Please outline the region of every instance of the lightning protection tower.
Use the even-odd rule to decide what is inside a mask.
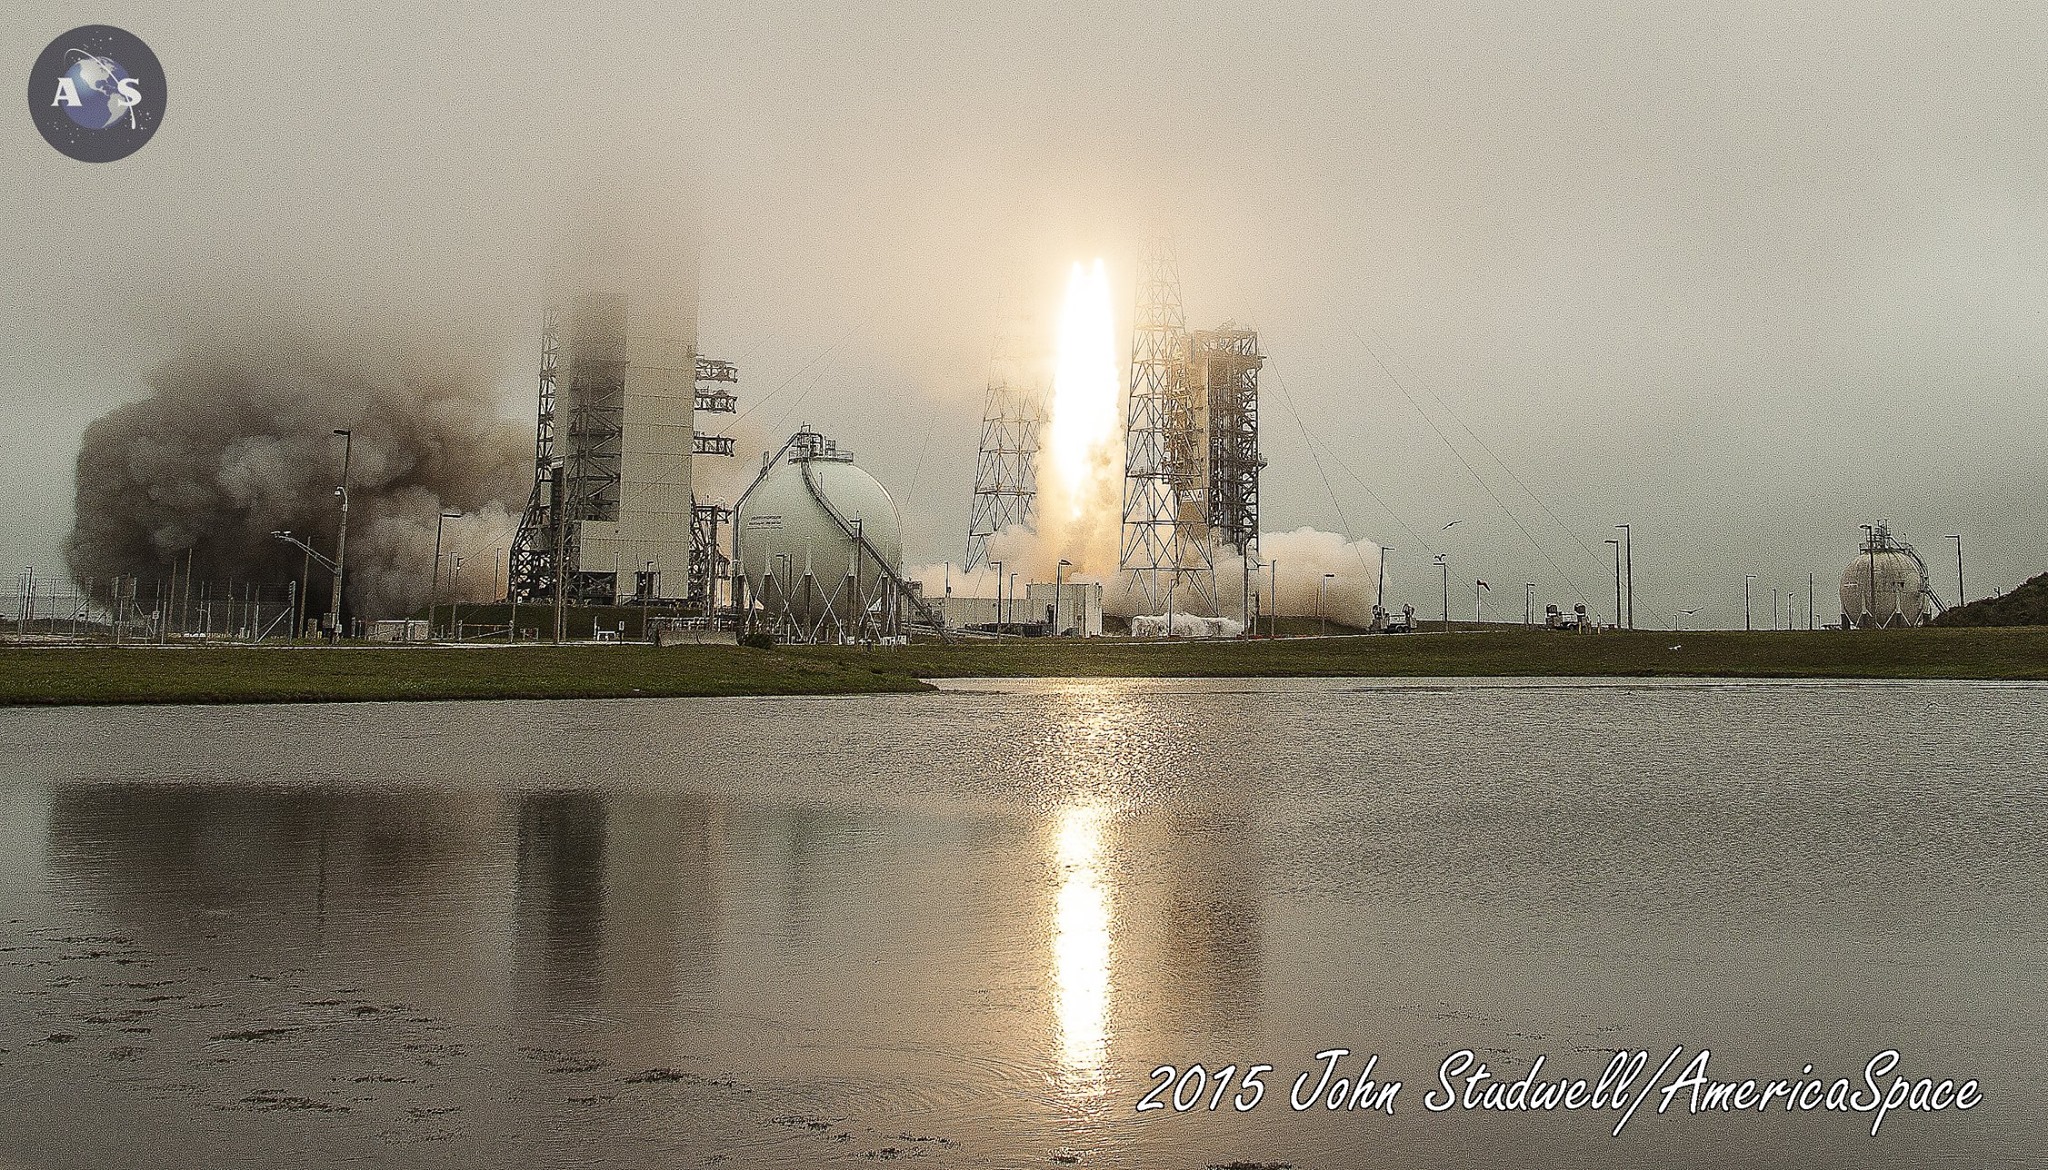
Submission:
[[[1125,442],[1125,476],[1119,562],[1146,613],[1176,610],[1217,615],[1213,566],[1209,545],[1207,409],[1189,382],[1189,341],[1180,294],[1177,265],[1169,244],[1158,238],[1147,241],[1141,259],[1133,327]]]
[[[1006,325],[998,340],[985,400],[964,569],[970,573],[988,561],[989,538],[1014,525],[1030,526],[1035,518],[1036,480],[1035,463],[1044,411],[1044,389],[1034,372],[1037,364],[1019,360],[1017,330]]]

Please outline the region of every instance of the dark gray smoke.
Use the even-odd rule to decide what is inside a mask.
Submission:
[[[149,395],[103,415],[86,430],[77,463],[75,522],[66,549],[71,573],[101,590],[117,574],[162,580],[189,550],[196,580],[284,584],[300,575],[302,555],[271,538],[272,530],[289,529],[331,557],[339,520],[336,492],[345,445],[334,429],[353,429],[345,610],[367,619],[406,613],[425,605],[430,591],[436,518],[443,510],[463,512],[444,532],[444,583],[453,566],[447,554],[464,552],[463,594],[486,595],[530,484],[531,431],[507,418],[482,364],[422,345],[278,336],[274,324],[261,339],[218,336],[189,344],[148,379]],[[317,565],[309,594],[317,605],[328,592]]]

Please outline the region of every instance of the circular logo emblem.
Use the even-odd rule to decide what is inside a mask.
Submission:
[[[122,29],[105,25],[87,25],[66,32],[54,39],[36,60],[28,83],[28,101],[32,119],[49,144],[73,159],[86,162],[109,162],[128,157],[148,142],[162,122],[167,99],[165,76],[157,57],[143,41]]]

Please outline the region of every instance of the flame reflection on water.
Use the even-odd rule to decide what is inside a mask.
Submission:
[[[1102,851],[1102,826],[1109,809],[1098,804],[1063,808],[1054,837],[1054,855],[1059,881],[1054,914],[1053,949],[1054,1002],[1059,1034],[1061,1087],[1068,1096],[1086,1099],[1101,1095],[1109,1035],[1109,1000],[1111,985],[1110,894],[1099,865]]]

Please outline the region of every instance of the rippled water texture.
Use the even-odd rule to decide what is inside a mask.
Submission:
[[[936,696],[0,712],[0,1166],[809,1166],[916,1158],[932,1166],[1200,1167],[1241,1162],[1313,1167],[2034,1165],[2048,1141],[2047,851],[2048,689],[1973,685],[1380,685],[1330,681],[964,683]],[[1855,1075],[1879,1048],[1901,1048],[1908,1073],[1981,1078],[1986,1102],[1969,1115],[1894,1116],[1874,1139],[1864,1117],[1636,1117],[1618,1139],[1607,1117],[1428,1114],[1421,1106],[1444,1054],[1467,1047],[1516,1077],[1541,1053],[1549,1071],[1596,1077],[1609,1049],[1708,1045],[1723,1076]],[[1250,1112],[1135,1112],[1156,1065],[1274,1063],[1268,1100]],[[1376,1077],[1405,1081],[1394,1116],[1288,1110],[1288,1081],[1333,1045],[1381,1055]]]

